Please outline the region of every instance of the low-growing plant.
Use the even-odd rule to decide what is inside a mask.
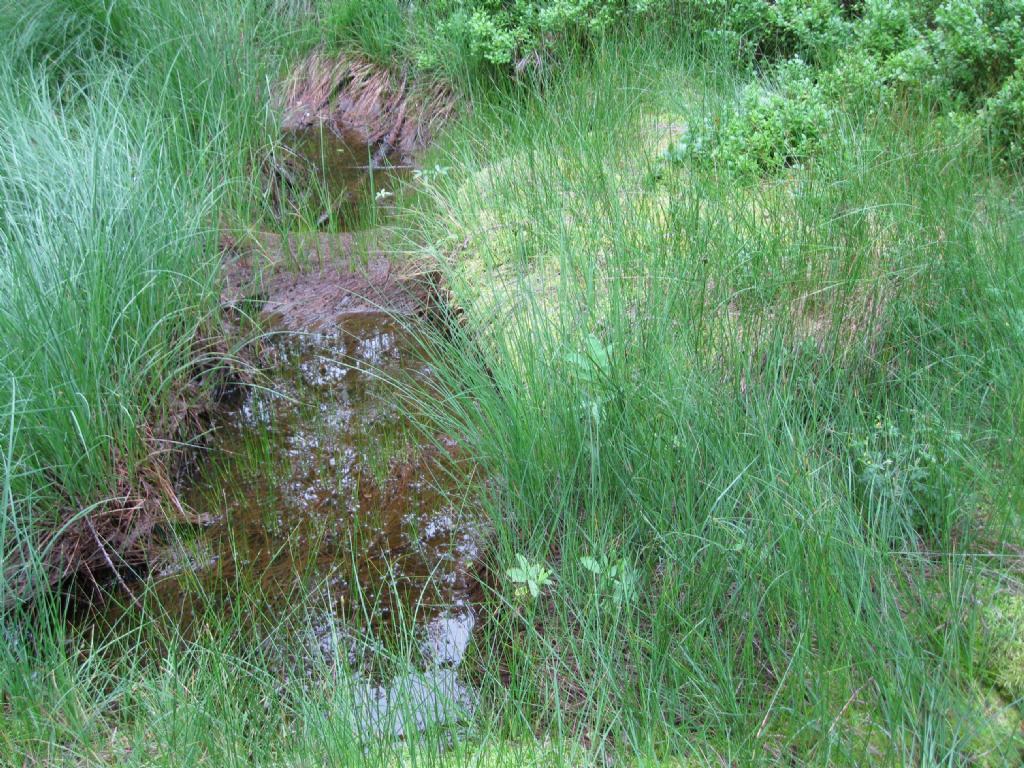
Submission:
[[[1019,701],[1024,694],[1024,599],[1018,592],[1003,590],[995,592],[984,611],[987,651],[987,672],[997,685],[1012,699]]]
[[[523,61],[533,51],[549,47],[560,40],[578,40],[607,31],[616,22],[624,18],[647,13],[666,6],[665,0],[474,0],[455,12],[444,22],[442,29],[456,37],[465,39],[474,55],[494,65],[507,66]]]
[[[970,108],[976,108],[983,97],[996,91],[1013,72],[1017,61],[1024,53],[1024,0],[946,0],[937,7],[924,40],[932,65],[935,87],[947,90],[953,98],[961,100]]]
[[[869,508],[880,508],[905,514],[908,523],[917,531],[933,536],[947,534],[952,521],[947,514],[954,500],[950,496],[955,472],[960,471],[965,460],[963,453],[963,436],[958,430],[946,428],[936,416],[913,410],[906,425],[901,426],[891,419],[878,419],[871,430],[853,441],[858,476]]]
[[[632,604],[637,598],[639,576],[636,569],[628,559],[622,557],[612,561],[605,553],[599,556],[584,556],[580,558],[580,565],[594,576],[596,591],[601,602],[607,606],[619,608]]]
[[[516,553],[516,558],[518,565],[507,570],[506,575],[510,582],[515,586],[513,596],[518,600],[524,600],[528,598],[535,601],[540,597],[541,592],[553,582],[553,574],[541,564],[530,562],[524,555]]]

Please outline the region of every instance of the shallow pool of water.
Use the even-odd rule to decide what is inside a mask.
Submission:
[[[286,132],[285,139],[287,172],[294,190],[315,199],[322,210],[318,224],[322,226],[329,224],[349,230],[362,228],[376,221],[378,212],[389,209],[394,199],[394,194],[408,170],[407,166],[393,162],[393,158],[361,143],[355,134],[338,133],[326,126],[317,126]]]
[[[195,479],[181,492],[181,500],[208,525],[173,535],[145,581],[148,610],[189,639],[213,616],[230,615],[244,601],[246,613],[262,617],[245,624],[270,628],[282,645],[277,619],[301,630],[285,634],[286,656],[311,668],[341,661],[358,675],[383,639],[412,631],[420,650],[420,669],[388,681],[365,676],[353,696],[367,730],[401,734],[455,708],[463,711],[471,697],[455,674],[471,641],[478,586],[474,574],[480,540],[472,512],[451,501],[462,480],[454,444],[416,431],[396,399],[396,387],[416,387],[432,375],[409,332],[385,313],[349,315],[331,330],[302,333],[269,331],[258,354],[263,376],[218,417]],[[108,618],[133,607],[124,600],[109,605]]]

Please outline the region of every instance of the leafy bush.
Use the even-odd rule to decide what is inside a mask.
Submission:
[[[534,54],[563,42],[585,41],[589,36],[605,32],[618,21],[668,7],[669,0],[442,0],[421,4],[398,0],[381,0],[372,4],[360,0],[326,0],[322,15],[333,43],[341,45],[355,43],[364,54],[386,62],[404,50],[411,50],[413,61],[423,69],[451,68],[455,62],[476,66],[490,66],[508,69],[529,60]]]
[[[665,0],[471,0],[458,4],[458,8],[442,23],[442,28],[454,38],[466,40],[472,56],[495,65],[513,65],[538,49],[548,47],[558,40],[578,40],[607,30],[620,19],[649,12],[666,5]]]
[[[933,28],[926,35],[926,45],[931,59],[936,87],[948,90],[953,97],[965,100],[968,106],[977,106],[981,98],[999,89],[1003,81],[1013,73],[1016,61],[1024,54],[1024,0],[946,0],[935,11]]]
[[[887,57],[910,46],[916,40],[918,19],[914,11],[914,7],[906,3],[893,2],[889,0],[866,0],[862,9],[862,14],[856,28],[859,52],[863,55],[874,58]]]
[[[848,24],[842,15],[839,0],[780,0],[773,2],[762,0],[734,0],[727,15],[731,28],[740,34],[756,56],[787,57],[799,56],[810,61],[819,62],[831,60],[848,32]]]
[[[498,8],[477,8],[471,12],[459,11],[443,23],[442,28],[454,38],[465,41],[466,47],[473,58],[497,65],[507,65],[513,63],[517,51],[528,43],[534,36],[528,26],[504,9]]]
[[[714,162],[740,175],[763,176],[776,174],[787,168],[800,166],[814,154],[823,141],[832,123],[832,114],[822,89],[813,79],[811,69],[802,60],[794,59],[779,67],[773,83],[755,83],[744,91],[737,109],[717,127],[708,121],[698,130],[689,129],[666,151],[665,160],[678,163],[690,158]]]
[[[1004,147],[1010,157],[1024,159],[1024,57],[1018,61],[1016,70],[1013,75],[1006,80],[996,95],[988,100],[983,112],[983,119],[998,146]]]
[[[754,63],[799,57],[813,66],[813,78],[821,82],[829,99],[873,105],[898,95],[920,97],[943,113],[955,111],[968,118],[983,109],[1001,149],[1012,155],[1021,155],[1015,120],[1016,69],[1024,53],[1024,0],[949,0],[918,2],[907,0],[863,0],[854,4],[837,0],[721,0],[708,4],[690,0],[689,5],[717,40],[728,34],[742,55]]]
[[[752,86],[745,94],[739,112],[725,124],[713,157],[732,170],[745,174],[770,174],[804,163],[819,148],[831,124],[831,112],[818,85],[813,81],[806,65],[799,60],[794,60],[781,68],[775,87]]]

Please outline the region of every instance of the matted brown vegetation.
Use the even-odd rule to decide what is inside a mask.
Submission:
[[[435,295],[440,277],[434,270],[420,270],[414,262],[397,263],[380,253],[369,253],[357,259],[352,234],[305,233],[285,237],[269,232],[249,233],[244,244],[227,237],[222,244],[227,253],[224,304],[229,309],[249,299],[257,298],[262,316],[272,320],[277,329],[298,332],[328,329],[350,314],[381,311],[406,315],[425,312]]]
[[[361,58],[345,55],[331,57],[318,50],[305,59],[288,78],[283,95],[283,130],[301,130],[321,123],[340,135],[354,132],[367,145],[373,148],[375,161],[395,155],[406,158],[427,145],[438,130],[455,112],[455,98],[449,87],[436,83],[426,85],[412,81],[406,74],[395,74]]]
[[[39,535],[37,540],[12,550],[8,562],[10,590],[5,593],[2,609],[34,599],[40,586],[76,582],[87,589],[96,587],[112,578],[122,581],[122,574],[147,566],[162,528],[170,524],[195,524],[205,522],[179,501],[176,489],[195,464],[195,452],[189,449],[198,445],[209,426],[209,415],[223,395],[235,385],[240,372],[223,363],[226,353],[221,339],[198,339],[193,343],[195,363],[172,393],[165,407],[148,413],[141,437],[147,453],[141,463],[129,460],[114,447],[115,483],[108,496],[83,509],[68,498],[56,525],[39,526],[37,531],[24,531],[27,536]],[[32,569],[33,552],[37,553],[36,571]]]

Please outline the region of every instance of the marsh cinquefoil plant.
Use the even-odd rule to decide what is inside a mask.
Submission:
[[[506,570],[506,576],[514,586],[513,594],[516,599],[521,601],[528,598],[535,601],[539,598],[542,591],[553,583],[554,578],[552,573],[540,563],[531,563],[523,554],[516,554],[518,565]]]

